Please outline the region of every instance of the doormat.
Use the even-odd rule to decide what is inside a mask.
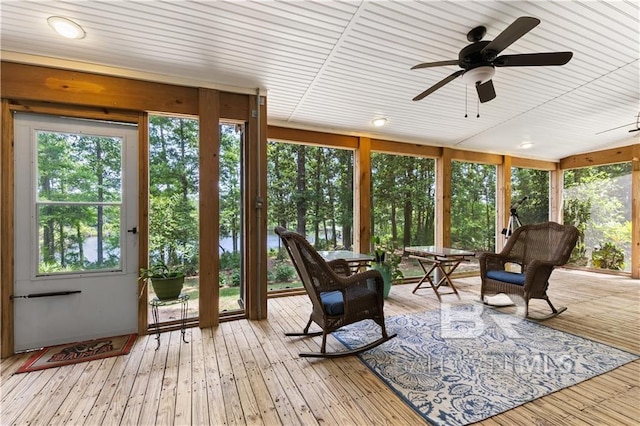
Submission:
[[[481,305],[443,305],[440,310],[385,318],[388,334],[397,333],[397,337],[357,356],[410,406],[420,414],[429,424],[446,426],[463,425],[480,421],[546,395],[604,373],[638,359],[637,355],[517,317],[496,312]],[[364,321],[343,328],[332,335],[349,348],[358,347],[380,335],[380,327],[372,321]]]
[[[136,339],[137,334],[129,334],[120,336],[104,338],[48,347],[42,349],[29,358],[29,360],[16,371],[16,374],[46,369],[95,360],[127,354],[129,353]]]

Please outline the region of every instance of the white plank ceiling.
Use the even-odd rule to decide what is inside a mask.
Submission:
[[[53,64],[118,75],[133,75],[151,80],[253,91],[258,88],[268,95],[268,123],[282,126],[329,131],[555,161],[573,154],[638,143],[640,132],[630,133],[640,112],[640,2],[630,1],[277,1],[1,1],[1,58],[26,63]],[[491,40],[521,15],[540,18],[541,24],[506,49],[503,54],[573,51],[573,59],[562,67],[498,68],[493,79],[498,98],[480,105],[478,117],[476,92],[459,78],[418,102],[411,101],[414,96],[460,68],[456,66],[409,70],[416,63],[457,59],[459,51],[468,44],[466,33],[477,25],[487,26],[486,40]],[[45,19],[55,14],[75,20],[88,33],[83,40],[65,40],[50,29]],[[389,119],[386,127],[374,128],[370,120],[381,115]],[[527,152],[518,147],[523,140],[535,143]]]

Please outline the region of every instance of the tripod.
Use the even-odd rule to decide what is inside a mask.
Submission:
[[[503,229],[501,233],[506,236],[504,238],[509,238],[512,234],[514,230],[522,225],[522,224],[517,213],[517,209],[522,203],[528,199],[526,195],[523,199],[517,202],[511,206],[510,211],[510,216],[507,227]]]

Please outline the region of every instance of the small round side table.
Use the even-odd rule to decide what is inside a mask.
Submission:
[[[181,293],[177,298],[160,300],[158,297],[154,297],[149,303],[152,308],[152,315],[155,323],[157,344],[156,351],[160,346],[160,333],[159,318],[158,307],[165,306],[181,303],[181,328],[182,340],[186,343],[188,343],[185,338],[185,330],[186,324],[189,295],[187,294]]]

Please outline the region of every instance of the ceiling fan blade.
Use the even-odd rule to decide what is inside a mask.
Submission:
[[[481,84],[476,84],[476,88],[480,102],[483,103],[488,102],[496,97],[495,89],[491,79],[486,82]]]
[[[449,60],[447,61],[441,61],[435,62],[421,63],[411,67],[412,71],[414,69],[419,69],[433,67],[452,65],[458,65],[460,61],[456,60]]]
[[[508,27],[480,51],[484,54],[490,51],[497,55],[524,35],[530,31],[540,23],[539,19],[532,17],[519,17]]]
[[[420,94],[413,98],[413,101],[418,101],[422,99],[428,95],[434,92],[440,88],[456,78],[461,75],[466,71],[464,70],[460,70],[445,78]]]
[[[636,124],[635,122],[633,123],[631,123],[619,126],[605,130],[604,130],[594,134],[597,135],[611,131]],[[632,131],[631,129],[630,132]]]
[[[493,65],[497,67],[507,67],[530,66],[556,66],[563,65],[569,62],[573,55],[573,52],[551,52],[549,53],[534,53],[528,54],[506,55],[499,56],[494,62]]]

